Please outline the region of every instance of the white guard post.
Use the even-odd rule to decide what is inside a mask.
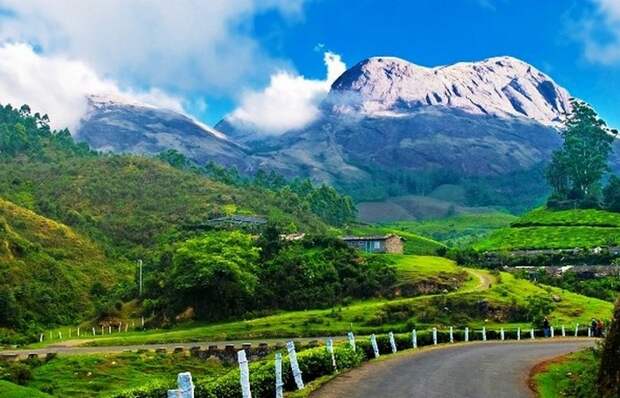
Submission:
[[[487,341],[486,329],[484,326],[482,329],[482,335],[483,341]]]
[[[561,331],[562,337],[565,337],[566,336],[566,332],[565,327],[563,324],[561,327]]]
[[[96,330],[93,326],[92,331],[93,336],[96,336]]]
[[[530,331],[530,336],[533,341],[535,339],[535,335],[534,330],[532,327]]]
[[[304,385],[302,377],[302,373],[299,367],[296,354],[294,342],[290,340],[287,344],[287,348],[292,371],[297,388],[300,390],[304,388]]]
[[[450,325],[449,332],[449,339],[450,343],[453,343],[454,341],[453,331],[453,327],[451,326]]]
[[[520,341],[521,339],[521,331],[520,326],[517,330],[517,341]]]
[[[552,325],[550,328],[550,337],[553,338],[555,337],[554,327]]]
[[[168,398],[194,398],[194,385],[193,385],[191,373],[187,372],[179,373],[177,377],[177,383],[178,389],[174,390],[168,390],[167,395]]]
[[[348,332],[348,340],[349,344],[353,350],[354,351],[356,351],[356,348],[355,337],[353,333],[354,332]]]
[[[326,342],[326,349],[331,356],[332,364],[332,365],[335,370],[337,370],[337,369],[334,350],[332,338],[328,338]]]
[[[437,345],[438,342],[437,337],[437,329],[435,328],[433,328],[432,331],[433,345]]]
[[[276,353],[275,358],[275,380],[276,398],[283,398],[283,387],[284,385],[282,377],[282,353]]]
[[[575,329],[575,337],[578,337],[579,324],[576,324]]]
[[[371,344],[376,359],[380,357],[380,355],[376,339],[376,337],[373,333],[370,338]]]
[[[42,334],[40,334],[39,342],[42,342],[43,341],[44,335]]]
[[[392,351],[392,353],[396,353],[397,351],[397,347],[395,341],[393,332],[389,332],[389,339]]]
[[[505,339],[505,333],[503,328],[501,328],[500,331],[500,337],[503,342]]]
[[[240,382],[242,394],[242,398],[251,398],[251,393],[249,375],[249,369],[248,362],[245,350],[239,350],[238,353],[238,360],[240,372]]]
[[[467,327],[465,327],[464,336],[464,341],[467,342],[469,341],[469,328]]]
[[[414,349],[418,348],[417,347],[417,333],[415,329],[412,332],[412,344]]]

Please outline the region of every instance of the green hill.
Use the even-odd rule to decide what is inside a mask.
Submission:
[[[126,263],[108,260],[101,249],[93,242],[77,233],[69,227],[38,215],[31,211],[17,206],[0,198],[0,328],[31,330],[38,326],[74,322],[93,310],[93,298],[90,293],[95,282],[106,288],[130,276]]]
[[[571,249],[576,248],[587,249],[620,245],[620,214],[606,211],[589,209],[585,210],[580,209],[572,210],[554,211],[546,209],[537,209],[525,215],[512,223],[509,227],[503,228],[493,233],[486,239],[474,244],[474,249],[481,251],[503,251],[537,249]]]

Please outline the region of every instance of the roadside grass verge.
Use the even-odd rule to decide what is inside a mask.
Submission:
[[[596,379],[598,372],[598,357],[593,349],[586,350],[574,353],[562,358],[556,362],[551,362],[548,366],[544,366],[540,373],[534,374],[531,381],[534,385],[539,397],[544,398],[569,397],[594,397],[598,396],[596,389]]]
[[[0,380],[0,397],[5,398],[49,398],[53,396],[42,392],[36,389],[31,388],[14,384],[4,380]]]

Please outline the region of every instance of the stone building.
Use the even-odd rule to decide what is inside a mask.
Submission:
[[[404,248],[404,239],[398,235],[392,234],[379,236],[347,236],[340,238],[349,246],[363,251],[369,253],[386,253],[403,254]]]

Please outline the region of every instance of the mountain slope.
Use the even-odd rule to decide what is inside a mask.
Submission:
[[[87,143],[93,149],[98,151],[120,153],[157,154],[170,149],[174,149],[199,163],[213,161],[226,166],[234,166],[242,170],[250,167],[243,148],[227,139],[224,135],[182,114],[169,110],[112,97],[100,96],[90,96],[88,100],[89,110],[82,120],[76,135],[76,139]]]
[[[304,175],[339,186],[359,200],[381,200],[391,197],[413,194],[422,196],[445,184],[455,185],[464,191],[463,199],[454,205],[477,206],[498,205],[518,210],[534,205],[546,194],[546,184],[539,178],[546,162],[561,142],[557,129],[570,109],[569,94],[549,77],[525,62],[509,57],[498,57],[477,62],[430,68],[419,66],[395,57],[374,57],[363,61],[348,70],[336,80],[322,106],[321,118],[305,128],[288,132],[281,137],[253,145],[261,166],[274,168],[286,175]],[[238,135],[229,119],[217,125],[227,134]]]
[[[95,282],[107,287],[126,279],[131,274],[126,263],[119,261],[109,261],[99,247],[90,240],[80,235],[70,228],[0,198],[0,327],[27,329],[37,325],[64,324],[78,320],[82,316],[93,310],[93,298],[89,293]]]

